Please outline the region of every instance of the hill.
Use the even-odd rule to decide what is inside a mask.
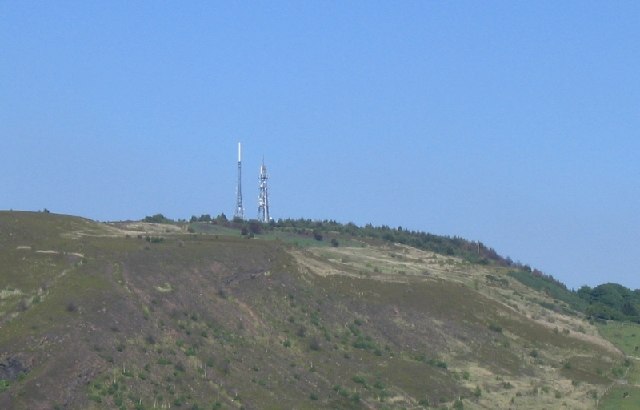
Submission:
[[[632,366],[622,351],[600,335],[595,323],[570,302],[513,277],[521,268],[478,245],[462,240],[381,228],[360,228],[332,223],[309,225],[284,220],[279,224],[185,222],[169,224],[153,222],[98,223],[81,218],[44,213],[0,212],[0,408],[30,409],[173,408],[196,409],[231,408],[259,409],[268,408],[420,408],[446,406],[456,408],[590,408]]]

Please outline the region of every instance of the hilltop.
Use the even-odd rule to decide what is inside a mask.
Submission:
[[[605,340],[602,322],[585,310],[590,303],[551,279],[499,255],[484,245],[464,240],[382,227],[359,227],[332,222],[292,221],[264,224],[203,217],[177,223],[159,218],[133,222],[99,223],[78,217],[28,212],[0,212],[0,407],[20,409],[182,408],[187,409],[242,408],[248,409],[277,408],[504,408],[593,408],[617,380],[634,373],[634,338],[618,344],[616,330]]]

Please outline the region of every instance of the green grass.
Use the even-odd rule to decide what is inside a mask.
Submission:
[[[634,385],[640,384],[640,361],[632,358],[630,361],[630,367],[627,374],[626,379],[629,385],[623,386],[614,386],[608,394],[601,399],[598,409],[612,409],[620,410],[631,409],[636,409],[640,408],[640,388]],[[596,326],[601,335],[612,343],[626,354],[633,357],[640,357],[639,347],[640,343],[640,325],[635,323],[610,321],[606,323],[600,323]]]
[[[640,388],[628,386],[614,386],[607,395],[602,398],[598,406],[598,410],[636,410],[640,408]]]
[[[632,356],[640,357],[640,324],[628,322],[618,322],[610,321],[604,324],[601,323],[597,325],[598,330],[602,336],[613,343],[617,347],[622,350],[626,354]]]

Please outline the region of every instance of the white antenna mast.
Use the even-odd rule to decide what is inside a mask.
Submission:
[[[241,144],[242,143],[238,142],[238,169],[237,192],[237,196],[236,207],[234,215],[234,218],[244,219],[244,211],[242,201],[241,175],[241,170],[242,166],[241,159]]]

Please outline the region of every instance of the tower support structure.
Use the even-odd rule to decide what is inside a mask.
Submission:
[[[266,167],[263,158],[263,162],[260,168],[259,181],[259,187],[258,210],[258,218],[261,222],[266,223],[270,222],[269,204],[268,191],[268,176]]]
[[[241,144],[242,143],[238,142],[238,162],[237,164],[238,168],[238,172],[237,189],[236,187],[237,194],[236,205],[234,214],[234,218],[244,219],[244,210],[242,200],[242,176],[241,178],[242,172],[241,149]]]

